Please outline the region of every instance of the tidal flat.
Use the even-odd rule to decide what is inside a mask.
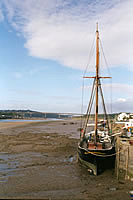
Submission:
[[[77,161],[77,147],[79,139],[79,133],[80,121],[75,119],[66,119],[68,120],[45,122],[26,122],[0,123],[0,199],[29,199],[60,200],[74,199],[89,200],[122,200],[120,199],[130,200],[129,191],[133,189],[133,183],[129,182],[118,182],[115,176],[114,170],[108,170],[98,176],[94,176],[89,174],[86,168],[83,168]]]

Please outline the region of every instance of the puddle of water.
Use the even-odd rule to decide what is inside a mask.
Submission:
[[[64,159],[63,161],[66,162],[70,162],[71,163],[75,161],[76,161],[76,156],[71,156],[73,155],[69,156],[69,157]]]
[[[27,166],[32,166],[33,163],[37,161],[38,162],[40,162],[42,158],[43,160],[45,155],[45,157],[48,157],[48,155],[46,154],[37,153],[33,152],[27,152],[16,154],[9,154],[5,152],[1,152],[0,155],[0,183],[7,182],[9,177],[12,176],[16,176],[17,173],[17,176],[22,176],[25,174],[22,174],[22,169],[23,169]],[[68,163],[72,163],[76,160],[76,156],[70,155],[69,157],[60,159],[60,162],[65,162],[66,164]],[[56,167],[54,166],[50,166],[47,168],[51,168],[53,169]],[[59,160],[59,158],[55,158],[55,160]]]
[[[17,174],[17,176],[22,176],[24,175],[16,172],[18,172],[19,171],[21,166],[25,166],[25,162],[27,164],[32,163],[35,158],[36,160],[36,157],[38,157],[42,156],[42,154],[33,152],[28,152],[17,154],[9,154],[6,152],[1,152],[0,155],[0,183],[7,182],[9,176],[13,176]]]
[[[8,152],[1,152],[0,157],[0,183],[6,182],[8,181],[8,177],[12,175],[13,175],[13,171],[16,170],[16,169],[19,164],[19,163],[20,162],[11,160],[10,156],[12,156],[6,153]]]

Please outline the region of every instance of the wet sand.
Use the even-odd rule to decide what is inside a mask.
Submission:
[[[0,195],[0,199],[40,199],[51,200],[76,199],[87,200],[85,199],[94,200],[119,200],[123,199],[126,200],[130,199],[128,192],[133,189],[133,183],[129,182],[118,182],[114,174],[114,170],[108,170],[96,177],[88,173],[87,169],[82,167],[77,161],[77,146],[79,139],[79,133],[77,130],[80,126],[80,121],[73,120],[63,120],[65,121],[42,122],[18,122],[14,125],[8,124],[0,124]]]

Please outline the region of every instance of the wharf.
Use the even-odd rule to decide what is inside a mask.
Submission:
[[[117,177],[118,180],[121,181],[128,180],[133,181],[133,136],[129,138],[119,137],[117,135],[116,142],[116,161],[115,170]]]

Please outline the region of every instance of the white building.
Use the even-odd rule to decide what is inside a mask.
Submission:
[[[129,116],[130,119],[133,119],[133,113],[130,113]]]
[[[117,118],[118,121],[125,121],[129,119],[129,114],[125,113],[120,113]]]

